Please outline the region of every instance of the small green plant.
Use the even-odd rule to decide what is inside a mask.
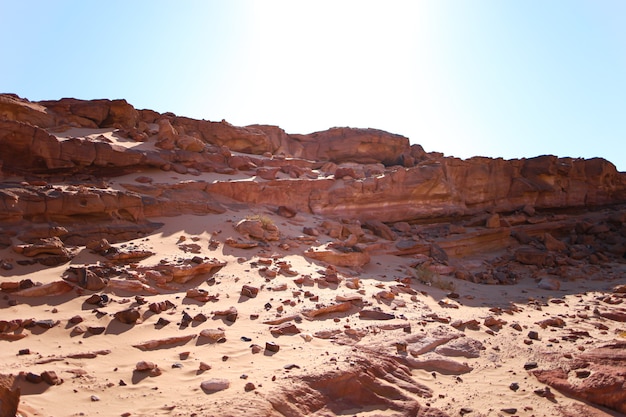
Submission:
[[[423,265],[420,265],[414,268],[416,277],[422,284],[438,288],[443,290],[448,291],[454,292],[456,288],[455,282],[442,279],[440,275]]]

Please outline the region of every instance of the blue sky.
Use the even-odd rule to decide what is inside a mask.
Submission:
[[[260,123],[278,125],[290,133],[308,133],[336,126],[371,127],[405,135],[428,150],[464,158],[478,155],[510,159],[549,154],[574,157],[604,157],[626,172],[626,2],[619,0],[472,0],[410,0],[404,1],[330,0],[202,0],[168,1],[0,0],[0,41],[3,61],[0,67],[0,92],[11,92],[34,101],[70,97],[85,99],[124,98],[136,107],[211,120],[226,120],[237,125]]]

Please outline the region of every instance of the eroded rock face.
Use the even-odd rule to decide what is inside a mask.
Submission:
[[[463,160],[425,153],[417,146],[409,146],[408,138],[373,129],[336,128],[307,135],[289,135],[277,127],[260,125],[239,128],[226,122],[203,121],[136,110],[123,100],[102,100],[84,101],[73,99],[32,103],[12,95],[0,95],[0,144],[3,150],[1,169],[5,172],[32,173],[37,175],[91,173],[117,175],[144,167],[152,167],[184,173],[203,172],[231,173],[240,170],[256,172],[267,181],[218,181],[206,185],[198,196],[180,198],[185,185],[175,188],[160,189],[152,185],[134,189],[148,198],[141,204],[157,216],[181,212],[206,212],[214,203],[205,208],[202,203],[212,194],[256,204],[287,205],[295,210],[329,216],[388,222],[475,214],[488,209],[494,212],[511,212],[527,206],[534,209],[598,206],[626,201],[626,178],[610,163],[601,159],[586,160],[549,156],[509,161],[479,157]],[[147,140],[152,134],[161,145],[152,151],[126,148],[104,141],[81,138],[59,139],[45,129],[68,125],[83,127],[120,127],[119,133],[138,140]],[[12,196],[3,196],[6,216],[19,216],[20,208],[13,209]],[[230,154],[232,150],[267,157],[261,158]],[[376,226],[376,231],[389,239],[393,234]],[[266,158],[281,152],[294,158]],[[290,182],[277,177],[279,172],[289,175]],[[148,126],[158,122],[158,128]],[[326,174],[338,174],[332,179]]]
[[[422,405],[414,399],[414,395],[429,398],[432,394],[430,389],[414,380],[409,369],[390,358],[381,356],[374,359],[370,357],[362,357],[354,358],[352,367],[348,369],[323,371],[293,379],[290,388],[268,398],[275,410],[285,417],[297,416],[318,413],[322,414],[324,410],[332,410],[333,415],[342,414],[341,410],[348,410],[355,407],[368,407],[393,410],[399,416],[447,416],[443,412]]]
[[[12,417],[17,414],[20,397],[20,389],[14,386],[14,376],[0,375],[0,415]]]
[[[566,367],[547,370],[539,370],[532,372],[538,380],[565,394],[624,413],[626,413],[626,342],[617,341],[590,351],[580,355]],[[583,375],[588,375],[584,379],[569,376],[579,370],[585,370],[589,371]]]

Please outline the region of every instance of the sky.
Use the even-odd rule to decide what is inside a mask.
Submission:
[[[289,133],[310,133],[338,126],[371,127],[403,135],[424,149],[462,158],[476,156],[525,158],[548,154],[564,157],[602,157],[614,163],[620,171],[626,171],[626,2],[622,0],[309,0],[132,0],[87,1],[83,0],[0,0],[0,92],[13,93],[33,101],[73,97],[82,99],[123,98],[136,107],[207,120],[226,120],[235,125],[276,124]]]

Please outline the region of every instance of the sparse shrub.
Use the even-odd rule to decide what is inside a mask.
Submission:
[[[264,215],[254,214],[250,214],[246,216],[246,220],[255,221],[260,221],[264,229],[270,228],[274,228],[275,226],[273,220],[269,217]]]
[[[438,288],[442,290],[449,291],[455,291],[456,286],[454,282],[442,279],[440,275],[434,272],[423,265],[420,265],[414,268],[416,277],[422,284]]]

